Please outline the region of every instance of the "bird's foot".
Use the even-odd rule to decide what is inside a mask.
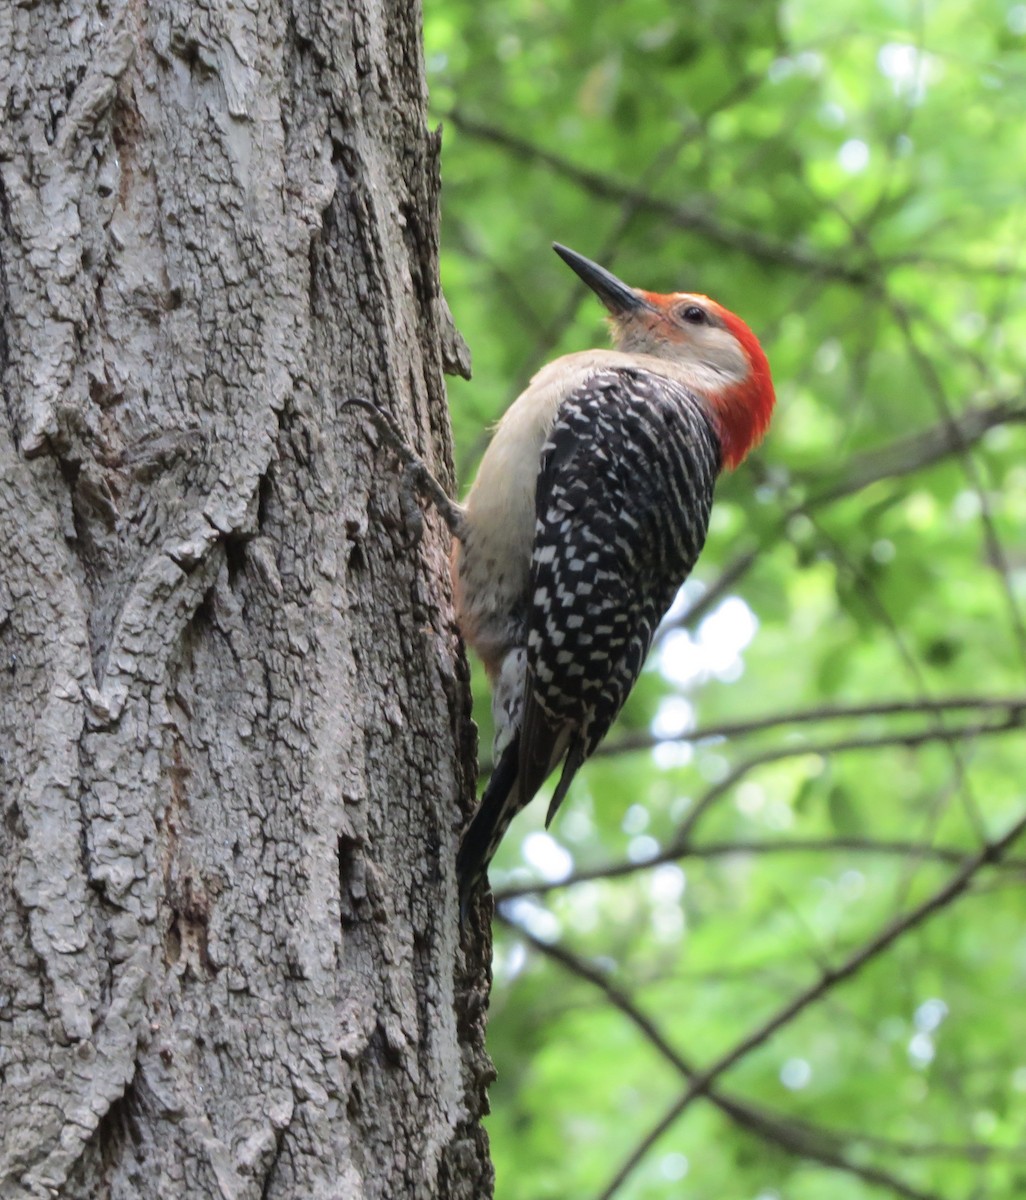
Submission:
[[[388,414],[372,402],[362,398],[354,397],[343,401],[343,406],[357,406],[367,413],[381,438],[394,453],[402,468],[399,489],[402,516],[415,545],[420,540],[423,530],[423,514],[417,499],[424,499],[435,507],[454,537],[460,538],[463,531],[463,508],[451,499],[420,457],[406,442],[401,432]]]

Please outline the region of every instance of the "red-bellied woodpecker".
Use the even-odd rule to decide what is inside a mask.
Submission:
[[[721,469],[736,467],[765,432],[775,400],[768,362],[755,336],[742,320],[705,296],[683,293],[660,295],[633,289],[593,262],[558,244],[554,248],[608,308],[615,349],[573,353],[544,366],[501,419],[461,513],[449,522],[459,540],[452,560],[457,614],[463,636],[482,658],[493,686],[494,770],[458,854],[461,906],[464,913],[510,821],[562,762],[562,772],[547,814],[550,821],[578,769],[602,740],[638,678],[657,624],[692,569],[705,540],[715,481]]]

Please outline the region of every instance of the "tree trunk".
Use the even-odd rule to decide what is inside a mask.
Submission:
[[[418,7],[398,0],[67,2],[0,4],[0,188],[3,405],[0,442],[0,875],[0,1196],[480,1198],[491,1190],[481,1115],[488,1066],[481,1041],[486,949],[479,938],[461,949],[453,870],[458,831],[472,802],[474,749],[465,666],[450,615],[445,530],[432,513],[415,547],[401,518],[395,467],[350,396],[369,397],[391,413],[445,479],[451,471],[442,371],[461,357],[437,283],[437,140],[427,132]]]

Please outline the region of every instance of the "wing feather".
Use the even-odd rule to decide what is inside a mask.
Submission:
[[[675,381],[637,370],[621,368],[598,371],[562,402],[543,452],[536,494],[536,515],[528,619],[528,654],[518,776],[521,807],[565,754],[567,762],[548,815],[551,819],[578,768],[598,745],[622,707],[642,668],[656,627],[694,565],[704,542],[720,456],[719,443],[698,399]]]

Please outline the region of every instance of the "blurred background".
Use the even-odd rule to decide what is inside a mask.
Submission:
[[[1026,843],[1001,840],[1026,815],[1026,4],[992,0],[694,1],[593,4],[580,0],[426,0],[426,52],[433,118],[444,123],[442,281],[473,358],[474,380],[449,382],[461,487],[471,480],[490,425],[545,360],[606,341],[601,306],[548,248],[559,239],[643,289],[703,291],[741,314],[760,336],[777,380],[778,410],[766,444],[719,488],[708,543],[603,754],[585,766],[548,835],[541,799],[516,820],[490,872],[498,906],[489,1045],[498,1071],[489,1123],[500,1200],[696,1197],[713,1200],[854,1200],[882,1196],[1006,1200],[1026,1195]],[[475,711],[486,761],[491,741],[487,686],[475,673]]]

